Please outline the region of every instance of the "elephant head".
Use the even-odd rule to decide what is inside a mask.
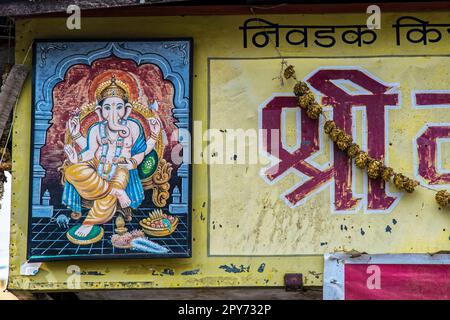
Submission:
[[[128,137],[130,133],[130,129],[126,125],[122,125],[121,122],[122,120],[126,120],[130,114],[132,109],[132,105],[119,97],[108,97],[100,102],[99,105],[97,105],[95,110],[100,119],[106,121],[108,126],[109,130],[118,132],[120,137],[124,138]]]

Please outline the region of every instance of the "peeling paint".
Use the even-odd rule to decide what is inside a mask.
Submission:
[[[181,275],[187,276],[188,275],[195,275],[199,273],[200,269],[192,269],[194,270],[190,270],[182,272]]]
[[[162,276],[164,275],[156,270],[152,270],[152,276]]]
[[[239,267],[235,266],[234,264],[230,264],[230,266],[226,265],[222,265],[218,268],[225,270],[225,272],[234,273],[236,273],[249,272],[250,268],[250,266],[246,266],[242,265]]]
[[[173,276],[175,274],[174,270],[170,269],[171,268],[167,268],[163,270],[162,274]]]
[[[130,265],[132,266],[128,266],[128,268],[123,272],[126,274],[137,274],[135,275],[142,274],[147,274],[150,272],[150,268],[146,266],[142,265]]]
[[[259,274],[260,273],[264,272],[265,267],[265,263],[261,263],[261,264],[258,269]]]
[[[313,275],[316,279],[319,279],[321,277],[323,273],[321,273],[314,271],[309,271],[309,274]]]
[[[79,275],[89,275],[100,276],[104,276],[105,274],[101,272],[97,271],[83,271],[79,273],[81,274]]]

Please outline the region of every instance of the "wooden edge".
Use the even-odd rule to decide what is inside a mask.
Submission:
[[[152,289],[130,290],[114,290],[88,291],[78,292],[77,295],[80,300],[98,300],[113,299],[128,300],[132,299],[147,300],[212,300],[216,299],[223,300],[322,300],[323,291],[321,287],[312,287],[302,290],[293,292],[287,291],[283,288],[247,288],[207,288],[185,289],[178,288],[168,289]]]
[[[306,287],[299,291],[287,291],[283,288],[276,288],[272,287],[264,288],[229,288],[197,288],[193,289],[183,288],[161,289],[144,289],[122,290],[103,290],[74,292],[70,291],[57,291],[37,292],[22,290],[15,290],[9,293],[16,299],[23,300],[52,300],[56,297],[59,300],[68,300],[63,295],[72,295],[81,300],[212,300],[216,299],[221,300],[323,300],[323,292],[322,287]],[[69,296],[72,300],[74,297]]]

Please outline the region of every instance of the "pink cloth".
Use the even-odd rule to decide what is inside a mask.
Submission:
[[[396,264],[345,264],[345,300],[423,300],[427,299],[438,300],[450,300],[450,265]]]

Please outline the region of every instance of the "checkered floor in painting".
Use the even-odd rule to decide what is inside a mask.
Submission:
[[[54,219],[44,218],[32,218],[31,248],[32,246],[31,255],[33,258],[40,257],[54,257],[86,255],[90,256],[92,255],[131,254],[142,254],[148,256],[152,255],[129,249],[121,249],[113,247],[110,240],[115,228],[115,218],[103,225],[105,234],[102,240],[94,244],[82,246],[73,244],[67,239],[66,234],[68,229],[60,228]],[[189,244],[187,221],[186,215],[177,215],[179,222],[176,230],[170,235],[166,237],[156,237],[146,236],[149,239],[170,250],[165,255],[170,256],[174,255],[178,256],[189,255]],[[129,231],[136,229],[141,229],[138,222],[149,215],[147,214],[154,209],[138,209],[133,211],[133,220],[125,225]],[[62,209],[57,212],[57,215],[64,214],[70,217],[70,210]],[[70,220],[69,228],[81,222],[79,221]]]

